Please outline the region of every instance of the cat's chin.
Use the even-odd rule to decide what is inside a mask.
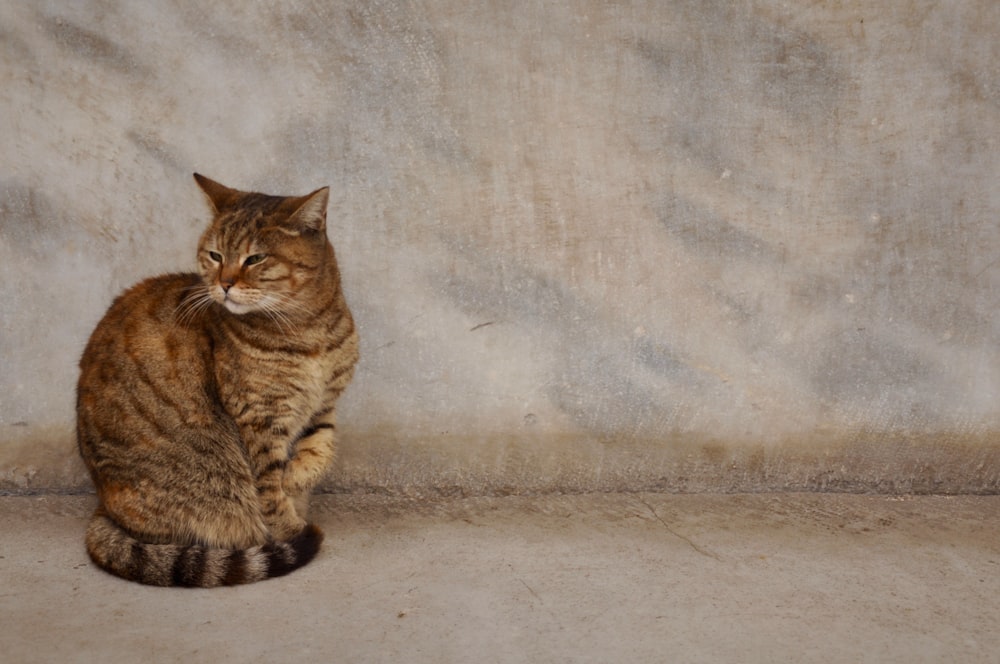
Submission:
[[[257,307],[247,304],[239,303],[227,298],[221,304],[231,313],[238,315],[250,313],[257,310]]]

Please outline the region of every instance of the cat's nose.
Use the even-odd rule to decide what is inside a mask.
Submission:
[[[224,280],[220,280],[220,284],[224,292],[227,293],[234,284],[234,281],[229,279]]]

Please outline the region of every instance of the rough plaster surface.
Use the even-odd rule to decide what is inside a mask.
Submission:
[[[995,662],[1000,648],[1000,539],[1000,496],[894,497],[786,494],[733,496],[648,494],[485,498],[418,502],[374,496],[322,496],[317,502],[314,518],[328,532],[323,551],[309,566],[280,579],[237,588],[204,590],[147,588],[99,572],[87,559],[81,537],[94,499],[90,496],[0,497],[0,574],[2,578],[0,647],[6,662],[72,662],[246,662],[596,662],[887,663]]]
[[[380,2],[186,3],[40,2],[0,3],[0,354],[0,490],[86,487],[73,447],[73,394],[77,359],[89,332],[115,294],[144,275],[194,267],[194,246],[208,213],[190,175],[195,169],[233,186],[291,194],[331,185],[330,230],[363,338],[363,362],[342,407],[343,460],[328,488],[437,487],[451,492],[640,487],[670,489],[852,488],[903,491],[991,491],[1000,487],[1000,184],[1000,4],[987,0],[880,2]]]

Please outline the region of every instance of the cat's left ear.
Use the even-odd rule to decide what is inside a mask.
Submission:
[[[196,181],[208,198],[213,208],[214,212],[218,213],[230,206],[239,198],[240,192],[225,186],[209,178],[198,173],[193,174]]]
[[[297,229],[321,232],[325,231],[326,217],[329,195],[329,187],[324,187],[296,200],[297,207],[288,220],[287,224]]]

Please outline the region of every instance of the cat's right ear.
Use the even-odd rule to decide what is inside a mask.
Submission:
[[[194,173],[194,178],[199,186],[207,196],[215,212],[218,213],[232,205],[238,197],[240,192],[225,186],[209,178],[198,173]]]

